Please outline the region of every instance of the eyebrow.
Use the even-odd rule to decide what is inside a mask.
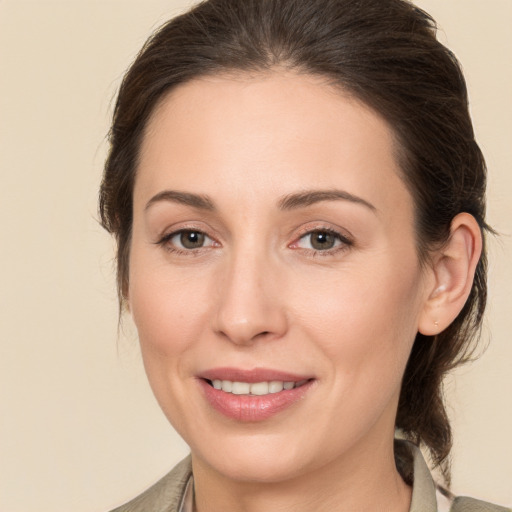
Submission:
[[[213,211],[216,209],[212,201],[208,196],[184,192],[169,190],[165,190],[160,192],[151,198],[147,203],[144,210],[148,210],[155,203],[163,201],[172,202],[189,206],[203,210]]]
[[[342,190],[309,190],[287,195],[278,201],[278,207],[282,210],[292,210],[313,205],[319,202],[328,201],[336,201],[343,200],[362,205],[369,209],[373,212],[377,211],[376,207],[364,199]],[[154,204],[158,202],[165,201],[181,204],[203,210],[212,211],[216,210],[214,203],[208,196],[198,194],[169,190],[165,190],[150,198],[145,207],[146,211]]]
[[[333,201],[342,200],[347,201],[365,206],[373,212],[377,212],[377,208],[372,204],[364,199],[342,190],[309,190],[288,195],[281,199],[278,204],[280,209],[285,210],[291,210],[312,205],[319,202],[328,201]]]

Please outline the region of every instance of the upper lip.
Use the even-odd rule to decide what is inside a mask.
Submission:
[[[226,380],[236,382],[244,382],[251,383],[275,381],[292,382],[298,382],[311,379],[312,377],[308,375],[301,375],[279,370],[263,368],[256,368],[248,370],[237,368],[226,367],[224,368],[214,368],[203,371],[197,377],[208,380]]]

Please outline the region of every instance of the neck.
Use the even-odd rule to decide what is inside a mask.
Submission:
[[[391,510],[398,512],[408,512],[410,505],[412,490],[404,482],[395,468],[392,438],[389,442],[367,447],[354,447],[350,454],[345,454],[342,459],[336,459],[314,470],[288,480],[276,482],[249,482],[230,479],[217,472],[198,457],[193,456],[193,462],[196,512],[308,512],[312,510],[319,512]]]

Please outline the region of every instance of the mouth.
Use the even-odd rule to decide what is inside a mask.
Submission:
[[[197,381],[200,385],[207,403],[218,412],[233,420],[245,422],[256,422],[266,420],[299,403],[314,389],[315,378],[278,371],[261,369],[247,370],[226,368],[206,371],[199,375]]]
[[[288,391],[305,385],[310,379],[303,379],[299,381],[282,381],[276,380],[256,382],[250,382],[214,379],[213,380],[205,379],[207,383],[215,389],[218,390],[235,395],[264,396],[276,393],[282,392],[283,390]]]

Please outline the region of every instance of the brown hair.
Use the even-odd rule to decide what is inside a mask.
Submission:
[[[278,65],[299,72],[322,76],[376,110],[390,125],[398,142],[398,157],[404,180],[414,199],[418,253],[422,262],[427,263],[429,250],[448,239],[452,219],[460,212],[468,212],[475,217],[483,231],[489,229],[485,222],[485,162],[475,139],[469,114],[466,85],[459,65],[453,54],[436,40],[436,24],[428,14],[404,0],[208,0],[165,24],[148,40],[124,77],[115,108],[110,136],[111,145],[100,190],[99,209],[103,226],[117,239],[118,289],[121,305],[127,291],[132,209],[132,196],[139,149],[145,126],[157,102],[174,86],[201,76],[229,71],[267,71]],[[479,261],[470,296],[458,318],[438,336],[417,335],[403,379],[396,424],[408,438],[429,448],[434,464],[440,464],[449,481],[448,455],[451,447],[451,430],[443,401],[442,380],[447,371],[467,360],[479,332],[486,301],[486,252]],[[398,454],[397,463],[406,455]]]

